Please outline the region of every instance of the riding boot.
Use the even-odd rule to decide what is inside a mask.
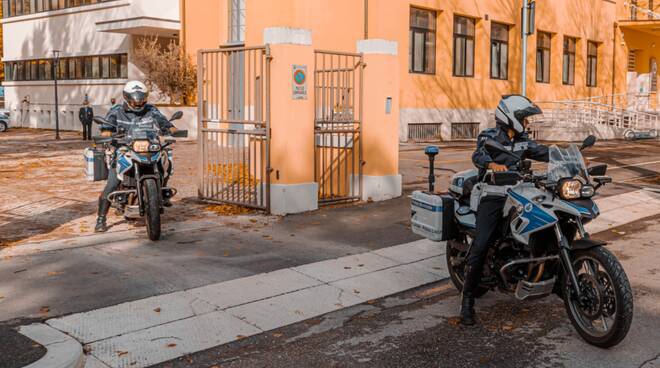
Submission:
[[[461,311],[460,315],[462,324],[469,326],[473,325],[477,322],[475,321],[476,313],[474,307],[475,301],[474,294],[482,274],[468,265],[465,270],[465,277],[462,296]]]
[[[98,215],[96,224],[95,228],[95,232],[106,232],[108,229],[106,218],[108,212],[110,207],[110,203],[107,199],[99,198],[98,209]]]

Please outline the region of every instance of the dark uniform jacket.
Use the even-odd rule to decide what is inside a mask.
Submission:
[[[106,116],[106,120],[113,123],[119,122],[124,123],[131,123],[150,118],[154,119],[159,125],[162,132],[165,133],[174,126],[154,105],[146,104],[142,110],[138,113],[130,110],[125,103],[122,105],[116,105],[112,107]],[[101,125],[101,131],[115,131],[114,127],[110,125]]]
[[[93,109],[88,106],[84,106],[80,108],[79,113],[79,120],[83,123],[87,124],[91,124],[93,120],[94,114]]]
[[[479,177],[483,177],[486,172],[489,163],[493,162],[499,164],[507,166],[511,170],[515,170],[517,161],[512,157],[503,153],[490,153],[484,145],[487,140],[491,139],[499,143],[504,146],[522,159],[526,159],[530,158],[538,161],[549,162],[548,146],[540,144],[529,138],[526,132],[511,140],[506,131],[498,127],[487,129],[481,132],[477,140],[477,148],[472,156],[472,161],[479,170]]]

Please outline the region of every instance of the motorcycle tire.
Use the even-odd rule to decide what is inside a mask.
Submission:
[[[572,287],[567,276],[563,276],[564,302],[567,313],[573,326],[583,339],[590,344],[602,348],[610,348],[620,343],[626,336],[630,328],[633,317],[633,293],[628,279],[622,266],[615,256],[608,250],[602,247],[596,247],[586,250],[575,251],[573,258],[574,267],[578,267],[584,259],[597,263],[597,282],[599,291],[598,295],[604,292],[611,294],[600,298],[598,306],[601,317],[595,316],[588,316],[575,300],[570,289]],[[605,322],[605,313],[610,314],[607,318],[613,318],[613,322],[608,329],[606,324],[602,324],[606,329],[601,333],[594,333],[583,325],[590,320],[594,321],[598,319]],[[575,273],[581,276],[578,268]],[[606,286],[601,282],[606,280]],[[608,291],[608,287],[613,290]],[[613,313],[617,313],[612,317]]]
[[[452,266],[453,258],[459,251],[451,245],[456,240],[450,240],[446,242],[446,260],[451,280],[455,287],[459,292],[463,292],[462,291],[464,280],[464,276],[462,271],[459,271],[464,268],[464,261],[461,266],[455,267]],[[475,298],[479,298],[486,294],[490,289],[482,287],[477,287],[474,294]]]
[[[0,132],[6,132],[8,129],[8,124],[6,122],[2,121],[0,121]]]
[[[150,240],[155,241],[159,240],[161,235],[161,203],[160,195],[156,181],[153,179],[146,179],[143,183],[144,197],[146,218],[147,232]]]

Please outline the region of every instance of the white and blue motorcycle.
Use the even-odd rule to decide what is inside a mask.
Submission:
[[[521,300],[547,296],[554,292],[563,299],[569,317],[576,330],[588,343],[605,348],[615,346],[623,340],[629,331],[633,316],[633,294],[627,277],[617,258],[604,247],[607,243],[592,239],[583,226],[599,215],[599,210],[593,198],[599,188],[613,180],[606,175],[607,165],[598,165],[587,169],[581,151],[595,144],[597,138],[590,136],[583,142],[582,147],[572,144],[568,148],[550,147],[547,172],[537,174],[531,170],[531,162],[519,159],[498,142],[488,141],[484,144],[490,152],[510,154],[519,161],[517,171],[495,173],[489,172],[480,182],[476,169],[457,173],[452,179],[448,194],[440,195],[433,193],[433,171],[430,176],[430,191],[414,191],[412,198],[412,227],[414,232],[435,241],[446,241],[446,256],[451,279],[458,290],[462,289],[466,257],[475,235],[475,214],[481,196],[497,191],[507,197],[502,224],[497,241],[489,249],[477,295],[481,296],[490,290],[498,289]],[[437,148],[430,146],[427,150],[433,170],[433,158],[438,152]]]

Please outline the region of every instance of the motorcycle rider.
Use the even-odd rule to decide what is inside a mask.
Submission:
[[[139,81],[130,81],[124,86],[123,93],[124,104],[112,106],[105,118],[108,122],[115,124],[118,122],[129,123],[147,118],[151,118],[157,122],[163,134],[171,134],[177,131],[176,127],[154,106],[147,103],[149,92],[145,84]],[[95,232],[104,232],[108,230],[106,217],[110,207],[110,202],[108,199],[108,195],[116,190],[120,184],[116,170],[116,156],[113,154],[110,160],[108,177],[106,185],[99,198],[98,209],[98,215],[95,230]],[[110,124],[105,124],[100,127],[101,132],[101,136],[108,137],[117,132],[116,128]],[[167,175],[165,176],[163,186],[167,186],[171,167],[170,165]],[[163,199],[163,205],[168,207],[172,205],[168,198]]]
[[[538,161],[549,162],[548,147],[537,143],[528,137],[526,130],[528,123],[528,117],[542,113],[541,109],[526,97],[519,95],[507,95],[502,97],[495,112],[496,127],[487,129],[481,132],[477,140],[477,147],[472,157],[472,161],[479,170],[479,177],[482,181],[488,170],[496,172],[515,170],[517,161],[511,156],[501,153],[490,153],[485,146],[485,141],[494,140],[502,145],[522,159],[530,158]],[[506,196],[502,187],[495,187],[489,184],[488,189],[482,194],[476,216],[476,236],[468,252],[466,263],[460,318],[463,325],[475,325],[475,312],[474,307],[475,291],[479,284],[485,260],[489,247],[495,239],[502,219]]]

